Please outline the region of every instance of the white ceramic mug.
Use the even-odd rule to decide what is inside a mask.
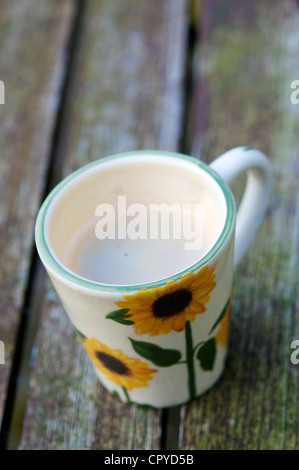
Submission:
[[[233,277],[233,266],[238,263],[252,241],[266,210],[271,184],[271,166],[268,160],[260,151],[245,147],[238,147],[227,152],[208,165],[196,159],[179,154],[155,151],[139,151],[116,155],[98,160],[76,171],[54,188],[41,207],[36,224],[36,244],[40,257],[98,375],[104,386],[125,401],[156,407],[167,407],[184,403],[203,393],[217,381],[224,368],[228,342],[229,310]],[[144,259],[143,269],[136,267],[136,262],[123,265],[137,274],[137,283],[113,283],[113,277],[120,269],[117,260],[105,268],[111,277],[112,282],[98,282],[73,271],[64,261],[73,234],[90,219],[96,224],[95,209],[102,202],[114,204],[121,194],[133,201],[153,198],[160,194],[171,195],[173,200],[197,202],[203,199],[214,208],[210,226],[216,229],[216,237],[211,246],[190,265],[184,263],[184,251],[177,252],[166,262],[162,255],[155,260],[150,248],[144,249],[138,259]],[[227,183],[243,172],[248,174],[246,189],[237,214],[234,199]],[[152,267],[156,270],[155,279],[149,277],[148,282],[138,282],[139,277],[144,279]],[[121,274],[126,274],[124,266]]]

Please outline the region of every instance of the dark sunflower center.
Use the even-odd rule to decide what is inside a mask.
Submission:
[[[187,288],[182,288],[170,293],[163,295],[155,300],[152,305],[152,310],[154,317],[162,319],[174,316],[180,313],[189,305],[192,300],[192,294]]]
[[[111,371],[120,375],[131,375],[131,372],[129,368],[120,360],[106,353],[97,351],[96,354],[97,357],[104,366],[105,367]]]

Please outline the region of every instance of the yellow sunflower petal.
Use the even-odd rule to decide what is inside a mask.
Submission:
[[[210,299],[209,295],[215,287],[215,266],[210,268],[207,264],[196,273],[190,272],[185,272],[178,281],[167,282],[164,286],[160,286],[146,290],[141,290],[134,294],[124,296],[125,301],[121,301],[114,303],[119,307],[129,310],[130,319],[137,334],[149,334],[153,336],[160,334],[167,334],[171,331],[182,331],[187,320],[194,321],[197,314],[205,313],[206,309],[205,305]]]
[[[230,306],[229,304],[226,310],[225,315],[221,321],[219,325],[219,328],[215,336],[216,344],[220,345],[218,346],[226,347],[228,342],[229,326],[229,312]]]
[[[195,274],[191,271],[186,271],[188,272],[183,273],[181,279],[182,280],[186,278],[194,277]]]
[[[87,353],[95,366],[107,379],[113,381],[116,385],[125,387],[126,389],[131,390],[138,387],[148,387],[148,381],[153,379],[152,374],[157,371],[154,369],[150,369],[147,363],[136,358],[131,358],[118,349],[111,350],[106,344],[100,342],[95,338],[87,339],[83,343]]]
[[[183,331],[185,327],[186,320],[186,316],[184,315],[178,315],[174,320],[174,324],[173,329],[178,332]]]
[[[198,314],[204,313],[206,310],[205,306],[199,301],[195,302],[193,302],[188,308],[188,312]]]

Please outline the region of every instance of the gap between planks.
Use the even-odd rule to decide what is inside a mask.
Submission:
[[[29,386],[31,362],[34,355],[33,345],[38,328],[41,304],[46,288],[46,274],[38,257],[35,245],[32,249],[30,268],[20,322],[17,334],[15,354],[14,354],[3,418],[0,441],[0,448],[17,449],[19,444],[26,407]],[[84,17],[84,0],[76,0],[73,16],[71,22],[67,50],[67,62],[65,66],[65,72],[62,77],[60,100],[57,113],[48,160],[48,165],[45,189],[41,201],[42,202],[54,186],[62,179],[63,153],[60,146],[63,124],[68,107],[67,99],[72,82],[72,73],[75,67],[76,53],[80,39]]]

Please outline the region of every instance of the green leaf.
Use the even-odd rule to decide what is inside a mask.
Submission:
[[[230,302],[230,298],[229,298],[226,304],[221,312],[219,316],[213,325],[209,333],[210,335],[213,331],[221,321],[224,317],[226,312],[226,310]]]
[[[139,341],[129,338],[136,353],[142,357],[150,361],[154,364],[160,367],[167,367],[176,364],[180,360],[181,356],[181,352],[177,350],[173,349],[165,349],[161,347],[151,343]]]
[[[201,368],[206,371],[214,369],[213,368],[216,356],[216,345],[215,338],[211,338],[200,348],[199,349],[196,356],[200,363]]]
[[[83,332],[82,334],[79,330],[76,329],[76,331],[79,336],[81,340],[85,341],[87,338],[84,334],[83,336]]]
[[[128,315],[129,309],[119,309],[121,310],[116,310],[106,315],[106,318],[109,319],[114,320],[114,321],[124,325],[132,325],[135,323],[132,321],[127,319],[131,317],[131,315]]]
[[[112,393],[113,395],[119,399],[120,399],[120,395],[119,394],[116,390],[113,390]]]

